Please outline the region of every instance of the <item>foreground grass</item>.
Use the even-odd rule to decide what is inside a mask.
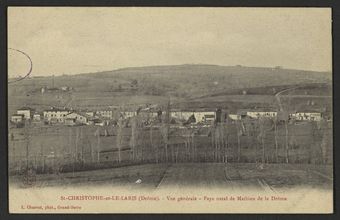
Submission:
[[[51,187],[58,186],[66,187],[89,186],[104,186],[121,187],[129,189],[135,189],[142,188],[151,189],[173,187],[177,188],[186,187],[219,188],[247,189],[251,188],[262,189],[266,188],[276,191],[282,191],[291,190],[295,188],[308,187],[324,189],[331,189],[333,183],[332,166],[327,166],[300,164],[267,164],[262,167],[252,163],[231,163],[227,164],[219,163],[180,163],[178,164],[151,164],[130,166],[72,173],[50,174],[37,175],[30,179],[30,184],[27,185],[23,176],[14,176],[10,177],[10,185],[20,187]]]

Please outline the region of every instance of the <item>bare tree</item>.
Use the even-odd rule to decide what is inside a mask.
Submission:
[[[87,138],[87,141],[89,145],[90,149],[91,159],[91,163],[94,163],[95,159],[94,156],[95,158],[94,149],[90,140]]]
[[[288,163],[289,163],[289,138],[288,134],[289,136],[288,120],[288,119],[284,121],[285,127],[285,162]]]
[[[242,134],[240,123],[239,121],[236,121],[237,136],[238,150],[237,157],[237,161],[240,162],[241,152],[241,143],[240,138]]]
[[[132,160],[135,161],[141,159],[140,157],[139,148],[140,143],[139,142],[139,120],[138,116],[134,116],[136,117],[132,117],[130,121],[131,123],[131,134],[130,145],[132,152]]]
[[[171,112],[170,105],[170,97],[169,95],[168,104],[167,102],[166,113],[165,126],[164,133],[165,131],[164,140],[165,146],[166,158],[166,162],[168,162],[168,145],[169,141],[170,125]]]
[[[116,146],[118,150],[118,163],[121,163],[121,156],[122,134],[123,124],[123,120],[121,119],[119,119],[117,125],[117,131],[116,142]]]
[[[79,130],[77,127],[76,131],[75,146],[75,153],[74,157],[75,159],[75,163],[78,162],[78,149],[79,135]]]
[[[224,148],[224,160],[223,162],[227,163],[228,161],[228,155],[229,139],[229,119],[227,118],[224,124],[225,127],[224,132],[225,145]]]
[[[213,159],[215,162],[216,156],[215,141],[215,125],[212,125],[210,130],[211,140],[211,148],[213,153],[212,157],[213,155]]]
[[[192,148],[193,154],[192,152],[192,157],[193,159],[191,160],[195,161],[197,158],[197,151],[196,146],[197,148],[195,141],[195,133],[194,131],[190,131],[190,135]]]
[[[97,138],[97,162],[99,165],[100,161],[100,129],[99,126],[96,132]]]
[[[327,160],[327,151],[328,141],[332,138],[329,136],[328,129],[328,125],[326,120],[320,120],[322,121],[318,121],[317,124],[318,132],[320,136],[320,141],[321,159],[323,164],[326,164]]]
[[[80,156],[81,160],[81,164],[83,165],[85,161],[84,152],[84,143],[83,138],[84,140],[83,130],[81,126],[80,128],[80,134],[81,152],[80,151],[81,155]]]
[[[278,121],[277,117],[274,117],[273,119],[274,131],[275,147],[275,158],[277,164],[278,162],[278,134],[277,125]]]
[[[262,164],[266,163],[265,162],[265,145],[264,140],[266,131],[265,130],[265,119],[262,117],[260,117],[259,120],[259,124],[260,132],[259,136],[262,146]]]
[[[157,145],[155,143],[154,145],[153,136],[153,124],[151,121],[150,128],[150,142],[151,150],[152,148],[155,155],[155,159],[156,163],[159,163],[159,157],[158,153],[159,154]]]
[[[168,128],[167,124],[163,122],[160,131],[161,129],[162,141],[164,145],[165,153],[165,162],[168,162],[168,144],[169,140],[168,135]]]
[[[45,158],[43,150],[43,145],[41,142],[40,146],[40,150],[41,162],[42,166],[41,164],[42,167],[41,170],[43,174],[45,171]]]
[[[26,120],[25,119],[24,132],[25,139],[26,145],[26,180],[28,184],[29,182],[29,151],[30,139],[29,126],[29,122]]]

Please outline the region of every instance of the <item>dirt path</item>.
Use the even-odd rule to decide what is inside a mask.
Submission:
[[[289,91],[291,91],[302,87],[304,86],[295,86],[297,87],[293,87],[291,88],[285,89],[275,94],[275,97],[278,103],[280,111],[284,110],[283,109],[283,108],[280,97],[282,93]]]

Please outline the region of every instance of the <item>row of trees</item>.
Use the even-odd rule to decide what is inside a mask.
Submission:
[[[183,161],[205,161],[228,162],[228,158],[232,158],[230,154],[237,155],[232,157],[234,162],[243,162],[242,148],[246,148],[253,147],[256,162],[264,163],[269,162],[268,156],[272,158],[270,162],[274,162],[278,163],[282,162],[282,152],[284,152],[284,163],[291,163],[291,156],[295,156],[296,152],[290,153],[296,145],[302,145],[297,147],[301,148],[307,144],[312,143],[311,151],[318,147],[322,153],[322,160],[325,164],[330,150],[331,130],[326,121],[308,123],[309,129],[303,135],[310,141],[307,143],[297,143],[295,136],[294,131],[288,131],[294,128],[302,130],[292,122],[284,121],[279,121],[275,119],[262,118],[256,119],[244,119],[237,121],[226,121],[213,124],[209,129],[210,144],[203,141],[199,134],[200,129],[190,128],[178,128],[170,129],[165,117],[161,126],[156,128],[152,124],[148,129],[148,133],[138,121],[138,116],[133,119],[131,138],[130,143],[132,155],[138,155],[131,158],[132,161],[142,161],[146,159],[139,153],[142,148],[147,154],[147,158],[152,158],[157,162],[177,162],[179,157]],[[235,138],[237,147],[236,153],[230,152],[235,144]],[[245,143],[241,143],[244,139],[249,140]],[[211,151],[213,155],[211,159],[209,156]],[[260,159],[256,159],[258,154],[260,154]],[[141,144],[141,140],[148,143]],[[204,152],[207,154],[200,157]]]
[[[24,129],[25,157],[15,157],[16,153],[14,146],[11,160],[20,164],[21,170],[29,170],[31,166],[43,172],[50,171],[52,166],[53,172],[76,170],[93,167],[101,167],[104,162],[106,167],[109,161],[112,167],[121,164],[130,164],[151,162],[160,163],[172,163],[196,161],[201,162],[207,161],[216,162],[245,162],[249,161],[263,163],[273,162],[280,163],[292,163],[291,157],[295,156],[294,146],[304,144],[294,140],[295,135],[291,128],[297,127],[292,121],[291,125],[286,121],[278,121],[265,118],[253,119],[244,119],[236,121],[227,120],[213,124],[202,133],[200,128],[170,128],[170,114],[165,114],[162,119],[162,123],[155,122],[147,127],[142,123],[143,118],[136,116],[130,119],[131,127],[125,128],[123,120],[119,120],[115,129],[113,137],[101,137],[101,132],[107,133],[106,129],[98,127],[94,134],[94,138],[83,133],[84,127],[69,128],[69,138],[67,146],[63,146],[63,150],[58,153],[58,143],[52,143],[54,155],[46,155],[45,146],[41,145],[41,153],[33,155],[30,150],[31,144],[30,126],[26,125]],[[309,155],[311,162],[313,155],[312,148],[318,149],[318,162],[327,163],[330,157],[332,136],[331,129],[326,121],[309,123],[310,127],[309,131],[304,132],[311,144],[310,150],[305,150]],[[111,151],[102,150],[108,148],[107,143],[102,143],[103,138],[109,138],[113,140]],[[64,138],[62,134],[57,133],[54,135]],[[10,143],[14,145],[16,143],[13,139]],[[302,146],[297,147],[304,150]],[[281,157],[284,151],[284,158]],[[105,155],[109,155],[107,160]],[[269,161],[269,157],[274,158]],[[251,150],[255,153],[250,154]]]

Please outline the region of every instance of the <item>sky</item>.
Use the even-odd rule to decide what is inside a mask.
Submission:
[[[237,65],[267,67],[281,66],[285,68],[321,71],[331,71],[332,67],[331,16],[331,9],[327,8],[145,8],[125,7],[121,8],[51,7],[8,7],[8,47],[18,49],[29,55],[33,63],[32,76],[72,74],[110,70],[127,67],[162,65],[195,64],[212,64],[228,66]],[[13,50],[8,50],[8,77],[23,76],[29,69],[29,61],[25,56]]]

